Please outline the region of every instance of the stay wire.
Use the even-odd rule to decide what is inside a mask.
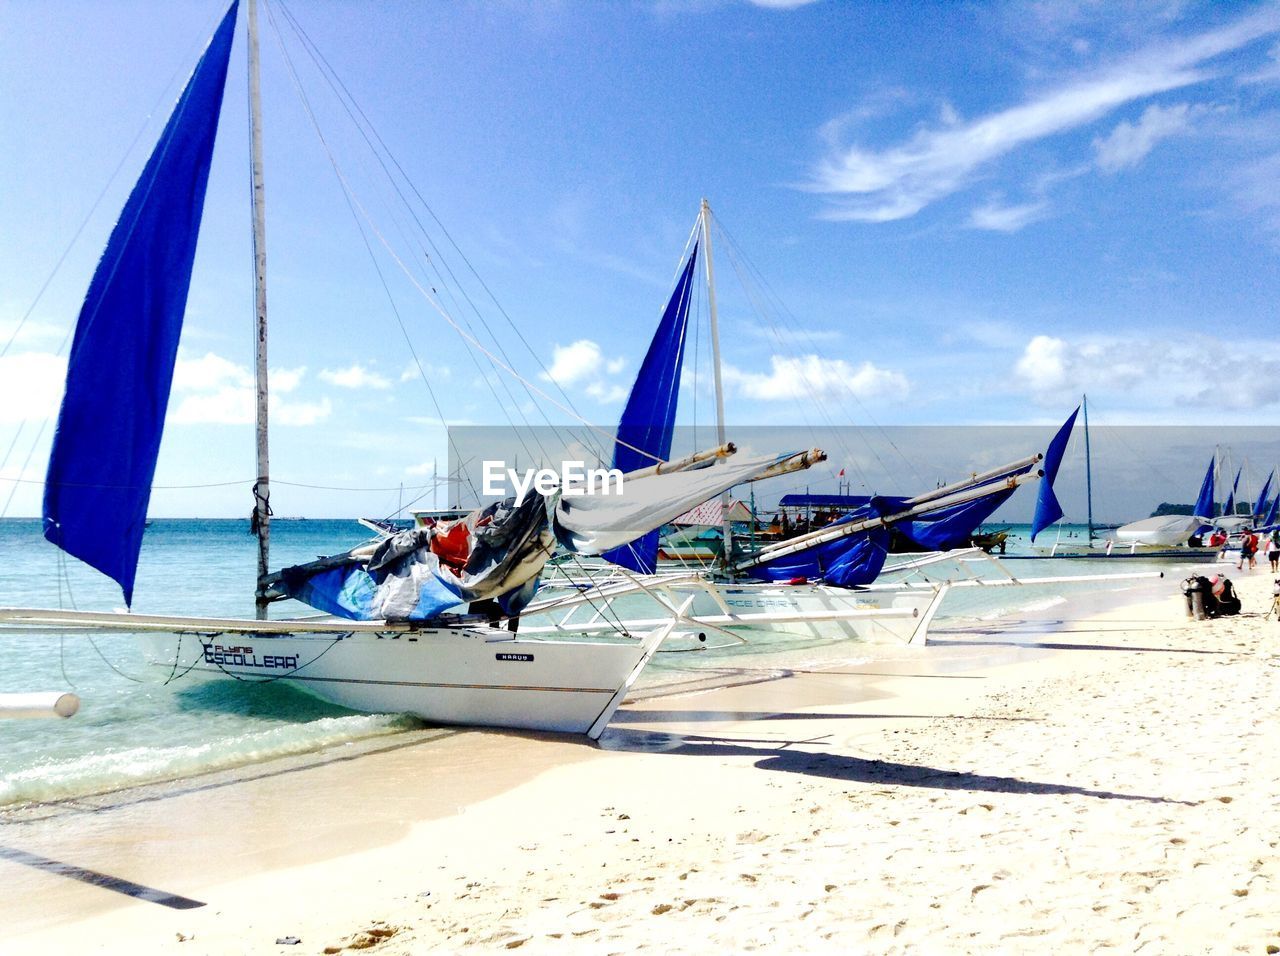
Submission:
[[[483,327],[496,348],[508,365],[515,366],[500,339],[489,326],[482,313],[456,276],[383,159],[384,154],[392,162],[459,255],[538,363],[545,377],[554,384],[566,401],[572,403],[561,387],[551,376],[487,287],[416,188],[336,72],[320,52],[285,5],[281,3],[282,12],[315,65],[334,93],[381,168],[386,179],[413,220],[430,250],[420,247],[424,259],[438,275],[438,283],[455,302],[460,315],[466,314],[456,296],[460,294]],[[508,397],[511,406],[528,430],[532,428],[520,404],[515,398],[506,379],[498,375],[498,380]],[[532,402],[558,441],[568,444],[541,406]],[[544,459],[549,457],[546,447],[536,441]],[[469,319],[464,319],[470,332],[476,334]],[[493,387],[482,371],[481,376],[492,391]],[[525,386],[526,395],[532,400],[534,396]],[[527,454],[534,456],[519,438]],[[495,401],[502,407],[502,401],[494,394]],[[472,360],[476,361],[474,352],[468,350]],[[377,147],[370,138],[370,133],[377,142]]]
[[[553,378],[537,353],[458,244],[387,145],[374,125],[323,54],[306,33],[286,5],[280,0],[283,12],[311,52],[318,65],[322,65],[321,73],[341,90],[340,101],[346,100],[363,121],[356,123],[358,129],[367,129],[381,148],[381,153],[373,149],[381,164],[381,155],[385,155],[395,167],[401,178],[413,193],[454,250],[534,361],[545,378],[553,384],[566,403],[572,405],[572,401],[558,381]],[[430,239],[429,233],[413,211],[412,206],[401,194],[402,200],[433,248],[439,256],[439,250]],[[399,194],[398,183],[384,166],[384,170]],[[467,297],[474,312],[483,320],[479,308]],[[490,337],[500,345],[500,339],[489,329]],[[446,260],[445,267],[453,278],[453,273]]]

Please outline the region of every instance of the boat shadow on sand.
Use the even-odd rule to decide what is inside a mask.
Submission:
[[[811,746],[820,740],[779,741],[775,739],[732,740],[724,738],[632,730],[610,730],[606,746],[611,750],[653,752],[686,756],[721,757],[760,757],[754,764],[756,769],[797,774],[856,783],[1046,796],[1081,796],[1102,799],[1195,806],[1199,801],[1180,800],[1159,796],[1129,794],[1065,784],[1026,780],[1016,777],[977,773],[874,759],[867,759],[836,753],[820,753],[788,748],[794,745]]]

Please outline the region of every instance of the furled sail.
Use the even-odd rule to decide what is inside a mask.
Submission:
[[[691,296],[698,247],[695,241],[640,368],[618,425],[612,466],[626,474],[670,459]],[[658,548],[658,532],[656,528],[640,538],[603,554],[606,559],[623,567],[646,574],[655,573]]]
[[[66,386],[53,443],[44,496],[44,535],[49,541],[116,580],[131,605],[136,569],[176,358],[236,20],[237,4],[232,3],[193,73],[124,208],[96,270],[80,313],[70,351]]]
[[[1193,515],[1212,521],[1215,516],[1215,493],[1214,482],[1215,460],[1211,458],[1193,511]]]
[[[1064,513],[1053,489],[1053,484],[1059,470],[1080,407],[1076,408],[1054,436],[1046,452],[1043,466],[1044,476],[1040,483],[1031,531],[1031,539],[1034,543],[1037,534],[1063,517]]]

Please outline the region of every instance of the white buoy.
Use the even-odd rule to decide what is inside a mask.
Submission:
[[[79,711],[80,701],[76,694],[65,692],[33,692],[29,693],[0,693],[0,718],[19,719],[46,718],[69,718]]]

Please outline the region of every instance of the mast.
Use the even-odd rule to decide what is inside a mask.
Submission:
[[[1087,395],[1082,395],[1083,423],[1085,444],[1087,513],[1088,543],[1092,543],[1094,536],[1094,530],[1092,510],[1091,456],[1087,404]]]
[[[258,583],[255,589],[256,617],[266,620],[268,603],[262,583],[269,570],[270,509],[268,430],[268,370],[265,224],[257,5],[256,0],[247,0],[248,87],[251,133],[251,195],[255,291],[256,476],[254,491],[253,526],[258,539]]]
[[[713,363],[713,371],[716,408],[717,443],[722,446],[726,443],[722,371],[710,225],[711,214],[708,202],[704,197],[701,201],[700,214],[704,250]],[[721,496],[722,512],[722,536],[725,565],[732,577],[732,525],[729,512],[730,493],[727,489]]]

